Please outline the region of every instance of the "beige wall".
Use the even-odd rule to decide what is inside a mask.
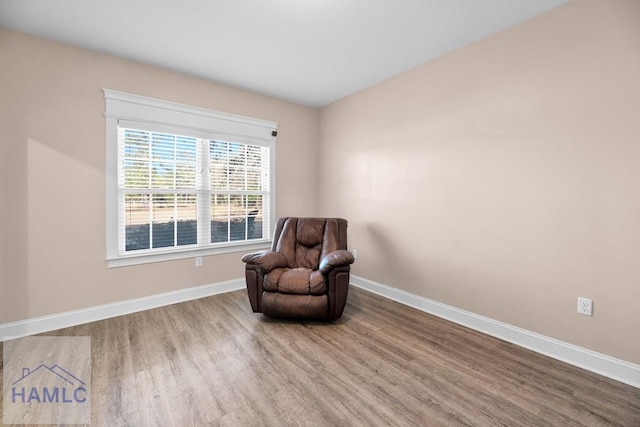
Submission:
[[[193,259],[110,269],[106,268],[105,217],[105,105],[102,88],[106,88],[279,122],[277,149],[277,212],[292,215],[315,215],[317,208],[317,173],[308,171],[311,163],[299,160],[314,157],[318,149],[318,111],[183,75],[123,60],[7,30],[0,29],[0,238],[0,323],[4,323],[243,277],[244,267],[240,260],[241,253],[205,257],[203,267],[195,269]]]
[[[438,301],[628,361],[640,364],[640,189],[640,1],[580,0],[410,71],[324,108],[321,112],[321,180],[319,214],[339,214],[350,220],[350,247],[360,250],[353,270],[355,274]],[[594,299],[594,316],[590,318],[575,313],[578,295]]]

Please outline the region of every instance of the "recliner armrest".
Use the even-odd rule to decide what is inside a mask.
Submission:
[[[265,272],[268,272],[279,267],[287,267],[287,261],[284,255],[280,253],[267,250],[246,254],[242,257],[242,261],[248,264],[255,265],[257,266]]]
[[[319,268],[322,274],[328,274],[332,270],[337,267],[349,265],[354,262],[354,258],[352,253],[346,250],[337,250],[328,254],[322,259],[320,263]]]

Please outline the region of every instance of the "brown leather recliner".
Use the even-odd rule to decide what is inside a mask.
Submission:
[[[341,317],[348,294],[350,266],[354,260],[353,255],[347,250],[347,220],[338,218],[289,218],[278,219],[271,249],[244,255],[242,261],[246,263],[246,282],[250,301],[253,312],[261,312],[267,316],[280,317],[335,319]]]

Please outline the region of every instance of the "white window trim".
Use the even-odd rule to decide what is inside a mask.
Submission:
[[[106,178],[107,262],[109,267],[117,267],[235,252],[249,251],[267,248],[271,245],[271,236],[258,240],[247,242],[232,242],[204,247],[180,249],[174,248],[163,252],[119,254],[118,244],[118,122],[133,122],[175,131],[187,130],[191,135],[214,139],[218,138],[247,143],[264,145],[270,147],[270,199],[269,208],[270,230],[275,226],[276,198],[276,170],[275,135],[278,123],[191,106],[107,89],[103,89],[106,102]]]

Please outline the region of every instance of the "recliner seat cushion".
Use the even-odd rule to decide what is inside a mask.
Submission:
[[[276,268],[264,276],[263,289],[269,292],[276,292],[289,294],[310,295],[321,295],[326,293],[327,289],[324,276],[319,270],[313,270],[306,268]]]

